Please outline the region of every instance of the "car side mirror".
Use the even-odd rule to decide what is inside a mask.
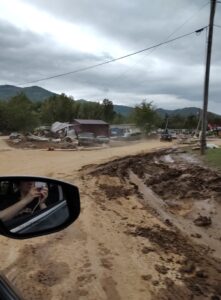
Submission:
[[[78,217],[80,213],[80,200],[78,188],[70,183],[43,177],[25,176],[8,176],[6,177],[0,177],[0,234],[9,237],[17,239],[22,239],[45,235],[59,231],[65,228],[74,222]]]

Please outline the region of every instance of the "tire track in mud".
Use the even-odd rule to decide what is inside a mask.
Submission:
[[[84,223],[84,231],[87,232],[87,238],[85,242],[85,249],[87,249],[85,257],[86,265],[90,265],[90,272],[92,272],[92,280],[88,281],[88,273],[82,276],[85,277],[87,286],[86,289],[91,292],[88,299],[108,299],[106,300],[114,299],[119,300],[121,299],[116,288],[116,283],[111,275],[112,271],[114,255],[111,250],[106,247],[102,240],[102,235],[97,229],[105,230],[104,223],[103,225],[99,217],[100,215],[96,202],[91,202],[91,200],[98,196],[95,190],[92,196],[90,193],[85,192],[84,195],[86,201],[90,201],[85,211],[85,215],[87,220]],[[87,189],[88,187],[86,183],[84,183],[84,187]]]
[[[146,274],[142,276],[143,280],[148,282],[152,281],[154,288],[152,288],[152,299],[220,299],[221,295],[221,261],[210,257],[210,248],[198,246],[192,241],[185,237],[168,222],[168,224],[161,223],[156,225],[147,226],[144,221],[141,227],[137,222],[133,223],[128,221],[127,225],[131,228],[125,231],[126,234],[132,234],[137,239],[138,245],[140,240],[147,239],[154,248],[148,247],[143,247],[143,254],[148,255],[153,252],[158,255],[158,259],[160,263],[153,265],[158,275],[158,280],[152,280],[152,274]],[[153,159],[158,160],[161,156],[165,154],[165,150],[158,153],[122,158],[96,167],[89,170],[89,182],[91,176],[96,177],[96,183],[103,194],[103,200],[99,203],[102,210],[107,211],[111,210],[108,206],[108,202],[115,203],[115,208],[121,197],[123,202],[130,201],[130,196],[134,194],[138,200],[141,195],[138,194],[135,186],[131,185],[128,181],[129,177],[129,170],[132,169],[141,178],[145,179],[146,175],[146,169],[153,171],[163,167],[163,173],[168,169],[172,176],[171,178],[162,173],[157,177],[157,181],[148,177],[146,181],[149,183],[154,183],[157,190],[156,183],[160,183],[160,176],[166,180],[172,182],[172,178],[183,177],[184,183],[191,184],[191,176],[183,176],[183,171],[189,168],[183,165],[180,171],[172,170],[166,165],[161,162],[153,166]],[[211,194],[214,197],[221,190],[218,186],[221,177],[212,171],[198,167],[191,166],[193,176],[193,186],[197,184],[194,180],[198,173],[202,171],[210,177],[207,184],[204,184],[200,197],[202,200],[206,190],[207,196]],[[193,197],[187,186],[188,197]],[[176,189],[168,191],[173,195]],[[115,215],[120,217],[119,209]],[[177,195],[182,199],[183,193]],[[153,215],[157,218],[157,214]],[[156,249],[152,251],[148,249]],[[116,183],[118,178],[118,184]]]
[[[221,296],[220,285],[220,262],[208,261],[202,255],[199,248],[196,248],[199,261],[195,263],[187,250],[186,256],[181,247],[176,250],[169,248],[165,251],[166,241],[173,247],[175,239],[179,239],[180,235],[173,237],[173,228],[159,220],[152,210],[142,206],[136,186],[130,184],[127,180],[127,168],[130,168],[132,162],[131,157],[126,159],[127,164],[121,159],[117,163],[99,166],[96,171],[96,166],[90,166],[94,173],[90,175],[86,167],[80,173],[81,179],[75,182],[80,188],[82,199],[82,208],[83,212],[78,221],[63,232],[44,238],[30,241],[19,250],[18,255],[4,270],[6,274],[25,295],[25,299],[37,300],[41,299],[58,300],[96,300],[102,299],[154,300],[216,299]],[[148,162],[144,159],[141,164],[136,165],[134,170],[142,170],[143,166],[148,167]],[[185,245],[190,242],[185,240],[178,240]],[[202,269],[201,261],[205,261]],[[181,269],[187,264],[187,269]],[[209,271],[205,272],[207,266]],[[138,158],[146,155],[139,155]],[[193,290],[187,287],[192,286]]]
[[[131,253],[126,250],[131,247],[127,242],[128,239],[124,233],[125,228],[121,226],[129,218],[117,211],[117,207],[113,208],[106,201],[105,196],[99,187],[99,180],[93,179],[86,176],[83,183],[85,188],[91,191],[86,200],[91,204],[87,209],[90,210],[90,215],[85,230],[88,234],[88,243],[87,248],[90,249],[89,254],[90,259],[92,262],[92,268],[97,275],[97,279],[93,284],[93,289],[99,291],[96,295],[96,299],[145,299],[150,299],[150,294],[148,290],[149,285],[145,283],[146,287],[144,287],[143,282],[140,278],[142,273],[138,271],[139,275],[137,277],[137,261],[130,257]],[[111,181],[109,183],[116,187],[119,183]],[[116,199],[116,203],[121,207],[120,200]],[[126,241],[122,240],[122,236],[126,237]]]
[[[87,205],[83,205],[84,215],[82,222],[82,230],[88,234],[84,242],[84,260],[90,263],[90,272],[96,275],[90,283],[84,278],[86,275],[83,268],[78,267],[78,272],[81,273],[80,279],[82,279],[82,288],[90,292],[84,299],[145,299],[150,299],[150,294],[148,290],[149,285],[146,282],[144,287],[143,282],[140,278],[142,274],[137,268],[136,263],[136,259],[131,259],[130,255],[127,250],[132,247],[127,242],[128,238],[124,233],[124,228],[121,224],[126,222],[127,217],[118,212],[111,207],[105,203],[103,194],[98,185],[99,182],[86,178],[80,183],[80,189],[84,188],[83,202]],[[122,236],[127,239],[122,241]],[[139,275],[136,277],[137,271]]]

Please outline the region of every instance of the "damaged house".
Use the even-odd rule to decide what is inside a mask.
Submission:
[[[109,128],[109,124],[101,120],[96,120],[78,119],[74,119],[73,124],[77,135],[84,132],[88,132],[93,133],[95,137],[99,136],[103,136],[109,138],[110,134]]]

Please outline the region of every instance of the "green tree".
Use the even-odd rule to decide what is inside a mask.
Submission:
[[[198,122],[198,117],[194,115],[190,115],[186,117],[185,117],[181,115],[177,114],[169,117],[168,127],[171,129],[196,129]]]
[[[185,127],[185,117],[182,116],[178,114],[171,116],[169,116],[168,123],[168,128],[173,129],[184,129]]]
[[[135,123],[140,129],[146,133],[150,132],[150,130],[154,128],[159,121],[159,117],[152,103],[153,102],[148,102],[144,101],[139,105],[135,106],[133,113],[133,119]]]
[[[116,112],[115,114],[113,102],[108,99],[104,99],[102,105],[102,112],[103,120],[109,123],[113,123],[112,122],[114,119]]]
[[[5,110],[5,129],[9,131],[17,131],[26,132],[30,131],[39,125],[39,118],[38,114],[34,111],[33,104],[27,97],[24,93],[20,93],[9,100],[6,105]]]
[[[7,120],[6,116],[7,112],[6,111],[7,107],[7,103],[5,101],[1,101],[0,99],[0,131],[3,132],[7,130]]]
[[[191,115],[187,117],[184,124],[184,128],[189,129],[196,129],[197,127],[198,121],[198,117],[194,115]]]
[[[55,95],[44,101],[41,107],[41,119],[43,123],[51,124],[56,121],[65,122],[71,122],[73,118],[74,114],[74,100],[68,97],[64,94],[60,94],[62,95]]]
[[[74,114],[75,118],[88,119],[102,119],[102,107],[98,102],[84,101],[76,101],[74,107]]]
[[[126,121],[128,121],[126,117],[125,117],[119,113],[116,113],[113,120],[113,124],[124,124],[128,122]]]

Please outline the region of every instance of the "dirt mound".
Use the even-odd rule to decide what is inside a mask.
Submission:
[[[152,188],[154,192],[161,196],[164,200],[173,198],[177,199],[175,200],[192,198],[199,199],[205,199],[214,196],[215,198],[219,198],[221,194],[221,178],[218,174],[211,170],[198,166],[191,166],[187,164],[185,168],[180,166],[179,164],[175,164],[175,165],[162,168],[160,174],[151,173],[151,177],[147,179],[145,183]]]
[[[122,179],[124,179],[128,178],[128,170],[131,169],[136,173],[139,177],[144,178],[147,171],[158,172],[161,168],[167,165],[165,164],[164,163],[162,167],[158,166],[158,164],[154,162],[154,160],[160,157],[160,156],[175,152],[177,150],[173,150],[169,149],[170,150],[160,150],[156,152],[137,155],[124,157],[125,158],[116,159],[112,161],[107,163],[101,164],[96,168],[92,171],[90,171],[90,174],[95,176],[106,175],[113,177],[118,177]]]
[[[157,152],[132,156],[130,156],[112,161],[108,163],[101,165],[90,173],[90,174],[95,176],[106,175],[113,177],[118,177],[124,180],[128,179],[130,170],[134,172],[138,177],[144,180],[147,186],[148,186],[163,199],[166,200],[195,199],[205,199],[213,197],[218,200],[221,195],[221,176],[216,172],[204,167],[184,161],[179,157],[180,152],[173,149],[174,150],[161,150]],[[169,154],[173,163],[167,163],[164,158]]]

